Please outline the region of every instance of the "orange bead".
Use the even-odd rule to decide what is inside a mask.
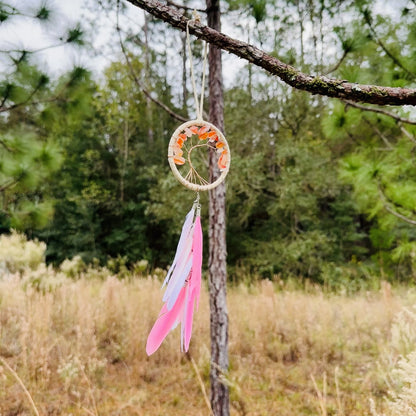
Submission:
[[[202,133],[204,134],[199,134],[199,138],[200,140],[204,140],[208,138],[208,133]]]
[[[209,127],[205,126],[204,126],[200,128],[198,132],[199,135],[206,133],[209,129]]]
[[[173,159],[175,164],[179,165],[183,165],[185,163],[185,159],[182,157],[177,156],[179,157],[174,157],[174,159]]]
[[[198,134],[198,127],[196,126],[192,126],[188,129],[194,134]]]
[[[177,143],[180,148],[183,146],[184,140],[182,138],[178,138]]]
[[[226,155],[227,154],[221,154],[221,155],[218,161],[218,165],[221,170],[225,169],[227,166],[228,159]]]
[[[179,157],[183,155],[183,151],[179,148],[178,149],[174,149],[174,154],[175,158],[177,156],[179,156]]]
[[[222,142],[217,142],[216,145],[217,150],[218,148],[222,148],[224,145],[224,143]]]
[[[178,135],[178,137],[184,141],[188,140],[187,139],[187,138],[186,134],[182,134],[184,133]]]

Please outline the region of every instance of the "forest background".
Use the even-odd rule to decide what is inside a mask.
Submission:
[[[178,235],[179,225],[194,195],[183,191],[170,173],[166,159],[167,142],[178,121],[156,103],[155,99],[181,117],[190,118],[193,109],[184,35],[147,16],[140,25],[133,24],[132,11],[121,4],[103,2],[99,5],[90,4],[83,22],[61,34],[57,43],[87,49],[92,47],[93,31],[87,29],[88,19],[101,15],[106,25],[118,13],[118,28],[113,20],[113,48],[118,48],[118,56],[98,74],[79,66],[56,77],[37,64],[36,52],[15,45],[1,52],[4,68],[0,85],[1,112],[0,225],[2,233],[15,229],[47,242],[47,261],[56,264],[79,254],[86,263],[118,258],[118,263],[130,264],[145,258],[152,265],[167,266]],[[415,213],[416,201],[414,124],[404,123],[383,113],[364,111],[346,103],[293,90],[255,67],[228,57],[225,72],[227,83],[225,98],[226,134],[233,152],[233,168],[227,182],[227,244],[231,278],[238,281],[241,269],[261,278],[294,277],[337,286],[360,287],[377,275],[395,281],[413,281],[416,272]],[[416,67],[413,45],[416,41],[413,3],[404,1],[390,6],[371,1],[273,1],[226,2],[223,17],[236,34],[309,73],[327,74],[354,82],[395,86],[414,86]],[[18,10],[2,2],[1,25],[13,27],[13,22],[23,18],[50,30],[55,14],[43,3]],[[411,109],[402,108],[396,114],[405,119],[412,116]],[[195,55],[200,58],[201,43],[194,41]]]

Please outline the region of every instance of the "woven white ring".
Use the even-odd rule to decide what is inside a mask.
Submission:
[[[172,172],[179,182],[187,188],[197,192],[200,191],[207,191],[213,189],[223,182],[228,173],[231,160],[229,145],[221,131],[214,125],[204,120],[192,120],[187,122],[186,122],[178,127],[173,134],[170,140],[168,148],[168,159]],[[184,133],[184,130],[193,126],[201,127],[205,126],[216,133],[220,142],[224,143],[224,147],[228,154],[228,160],[225,169],[221,170],[221,175],[212,183],[202,185],[191,182],[184,178],[179,171],[174,161],[174,149],[178,139],[179,134]]]

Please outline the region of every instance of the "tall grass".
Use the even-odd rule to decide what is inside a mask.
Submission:
[[[82,278],[76,281],[59,276],[58,283],[40,288],[32,281],[28,284],[19,279],[0,282],[0,355],[23,382],[41,415],[209,415],[202,387],[208,390],[210,358],[208,294],[203,290],[199,312],[196,316],[189,355],[180,353],[179,330],[170,334],[156,354],[149,358],[145,353],[146,338],[161,306],[160,281],[155,277],[119,280],[113,276],[103,280]],[[228,299],[230,323],[230,372],[224,375],[224,382],[230,386],[233,415],[299,415],[324,414],[367,415],[369,411],[369,397],[375,398],[377,409],[383,410],[383,399],[388,387],[377,365],[389,342],[391,325],[395,315],[404,304],[411,303],[411,295],[393,295],[388,287],[380,293],[370,293],[349,297],[324,294],[318,290],[303,292],[286,290],[267,281],[248,287],[243,285],[229,289]],[[32,408],[25,392],[10,371],[3,365],[0,370],[0,415],[30,414]]]

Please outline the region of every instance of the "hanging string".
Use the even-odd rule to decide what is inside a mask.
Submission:
[[[195,79],[193,62],[191,45],[190,43],[189,24],[192,20],[188,20],[186,27],[187,41],[190,66],[192,86],[194,95],[196,112],[197,116],[197,120],[203,120],[203,105],[204,97],[205,81],[205,77],[207,58],[207,52],[208,50],[206,41],[204,48],[204,53],[202,79],[201,87],[200,100],[199,101],[198,96]],[[193,16],[193,21],[199,21],[200,17],[196,11],[194,11]]]

